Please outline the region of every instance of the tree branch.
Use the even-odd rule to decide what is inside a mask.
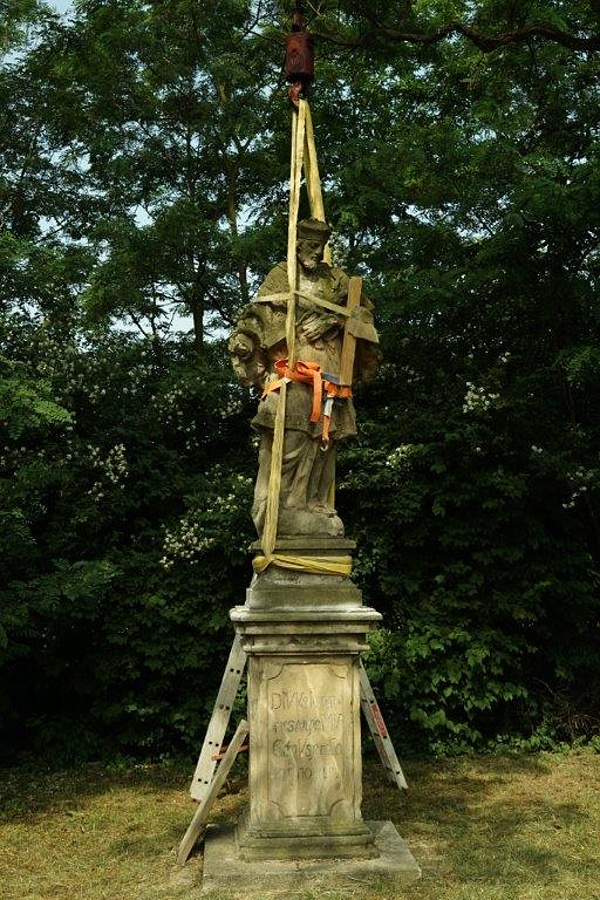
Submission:
[[[432,33],[419,33],[399,30],[378,24],[356,38],[345,39],[324,33],[313,32],[317,39],[341,46],[355,48],[367,47],[382,39],[396,43],[409,43],[430,46],[440,42],[451,35],[461,35],[469,40],[484,53],[489,53],[504,46],[522,43],[534,37],[561,45],[573,51],[595,51],[600,49],[600,34],[594,34],[587,37],[579,37],[563,30],[549,23],[539,22],[529,23],[518,29],[493,35],[486,34],[460,22],[452,21],[441,26]]]

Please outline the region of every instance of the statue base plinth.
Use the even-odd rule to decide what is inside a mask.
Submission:
[[[241,859],[370,858],[378,855],[373,836],[361,818],[362,776],[360,733],[360,652],[367,648],[367,636],[382,618],[375,610],[363,607],[361,594],[349,577],[283,569],[273,564],[253,579],[245,606],[232,609],[230,615],[248,658],[248,715],[250,738],[249,778],[250,806],[246,821],[237,830],[239,852]],[[306,558],[347,555],[355,545],[342,539],[297,538],[280,542],[274,552]]]
[[[326,816],[303,816],[279,818],[269,824],[253,822],[248,810],[246,815],[239,820],[236,830],[236,844],[240,858],[246,861],[277,859],[371,858],[378,857],[373,834],[364,822],[341,822],[338,826]]]
[[[356,609],[362,607],[362,594],[347,575],[325,574],[315,571],[299,571],[279,566],[275,563],[254,577],[246,593],[246,608],[254,610],[306,609],[324,612],[341,609]],[[298,559],[308,563],[312,559],[323,561],[347,560],[350,566],[352,552],[356,547],[355,542],[341,538],[313,538],[299,537],[280,539],[274,548],[274,554],[288,560]],[[262,553],[259,542],[251,545],[257,556]]]
[[[263,900],[266,894],[286,898],[290,892],[309,891],[313,893],[350,890],[354,896],[358,887],[363,893],[369,890],[388,891],[390,896],[396,896],[400,887],[416,880],[422,875],[420,869],[406,844],[390,821],[368,821],[367,825],[374,836],[374,844],[377,854],[374,858],[296,859],[292,860],[275,857],[266,860],[248,861],[240,858],[234,828],[209,825],[205,840],[202,890],[223,900],[237,900],[241,896]]]

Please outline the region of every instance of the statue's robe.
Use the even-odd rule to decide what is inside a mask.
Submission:
[[[323,430],[323,410],[317,422],[310,421],[313,404],[313,390],[310,384],[292,381],[287,384],[285,425],[286,437],[282,470],[281,499],[283,506],[313,511],[302,518],[295,516],[292,526],[306,532],[319,531],[319,515],[314,519],[314,509],[325,510],[330,486],[334,479],[336,442],[356,434],[355,410],[351,396],[335,403],[329,427],[331,439],[327,453],[320,452],[320,440]],[[236,372],[243,384],[254,386],[262,392],[267,384],[278,376],[275,370],[275,362],[288,356],[286,337],[287,299],[289,295],[287,263],[280,263],[270,271],[253,302],[243,310],[229,344]],[[299,267],[296,304],[294,357],[299,361],[318,364],[324,377],[339,378],[346,316],[319,305],[319,299],[344,307],[347,303],[348,277],[342,270],[322,263],[312,274]],[[260,453],[253,514],[257,529],[261,532],[268,485],[271,446],[277,408],[280,401],[279,391],[270,391],[261,399],[252,424],[263,436]],[[373,340],[357,340],[354,367],[354,380],[367,380],[373,375],[378,363],[377,340],[372,321],[372,304],[362,295],[360,315],[365,332],[372,331]],[[236,348],[241,346],[245,352],[236,356]]]
[[[314,273],[308,274],[300,266],[296,310],[295,359],[319,364],[324,376],[339,377],[344,328],[346,317],[319,306],[315,301],[322,299],[341,306],[346,306],[348,290],[348,277],[341,269],[321,264]],[[250,374],[249,381],[262,390],[269,379],[276,377],[274,368],[275,360],[288,356],[285,335],[288,287],[287,263],[280,263],[272,269],[258,291],[257,299],[241,314],[237,329],[251,335],[260,363],[256,366],[258,383]],[[310,385],[294,382],[288,385],[285,428],[304,431],[312,436],[320,436],[323,427],[322,418],[316,423],[309,422],[312,404],[312,389]],[[332,436],[339,440],[356,434],[354,406],[351,398],[336,405],[330,428]],[[375,371],[378,357],[375,344],[367,341],[357,341],[354,380],[367,380]],[[258,429],[273,429],[279,394],[271,391],[261,402],[252,424]],[[371,303],[363,295],[361,302],[363,319],[372,323]]]

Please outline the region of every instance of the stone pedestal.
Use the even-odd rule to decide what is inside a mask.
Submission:
[[[249,809],[246,820],[238,826],[237,843],[242,860],[323,858],[370,858],[379,856],[372,832],[363,821],[361,812],[362,784],[360,717],[359,654],[367,647],[366,637],[381,618],[379,613],[363,606],[360,592],[348,577],[300,572],[271,565],[263,574],[254,577],[244,606],[232,609],[230,615],[248,658],[248,717],[250,734]],[[297,538],[281,541],[274,553],[308,558],[349,556],[355,544],[342,539]]]

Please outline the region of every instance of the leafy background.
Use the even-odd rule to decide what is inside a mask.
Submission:
[[[256,461],[249,427],[256,399],[236,385],[223,344],[236,314],[273,263],[284,255],[290,114],[281,69],[291,4],[232,2],[160,2],[76,0],[69,18],[34,0],[5,0],[0,5],[0,518],[0,720],[2,755],[35,754],[65,762],[101,755],[154,756],[198,749],[232,638],[228,609],[244,600],[253,535],[248,513]],[[357,392],[361,434],[340,456],[337,500],[348,534],[358,541],[355,575],[367,601],[385,615],[366,663],[401,751],[447,752],[598,739],[599,703],[599,276],[600,202],[598,56],[535,35],[486,51],[459,34],[428,44],[394,39],[391,29],[430,34],[451,19],[490,34],[513,33],[538,20],[583,41],[599,31],[596,6],[582,2],[420,2],[311,4],[310,25],[317,34],[317,79],[310,100],[337,263],[362,275],[375,305],[384,361],[377,379]]]

